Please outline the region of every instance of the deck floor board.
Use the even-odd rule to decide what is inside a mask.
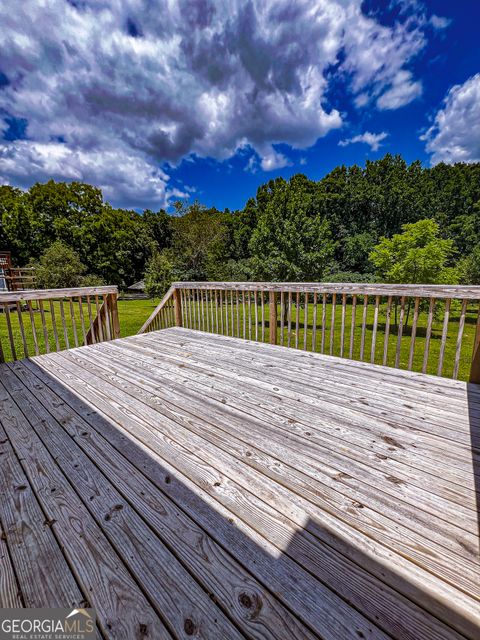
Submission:
[[[0,366],[0,492],[5,496],[1,508],[0,601],[29,606],[65,606],[86,600],[96,607],[101,635],[110,638],[291,638],[337,640],[358,638],[411,640],[476,638],[480,632],[479,494],[480,390],[474,385],[184,329],[170,329]],[[57,581],[42,582],[42,569],[54,559],[60,573]]]

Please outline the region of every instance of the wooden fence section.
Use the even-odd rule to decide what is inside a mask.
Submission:
[[[117,304],[118,289],[114,286],[67,289],[40,290],[0,293],[0,362],[8,361],[104,341],[120,337],[120,329]]]
[[[472,382],[480,383],[480,286],[358,284],[352,283],[175,282],[139,333],[178,326],[328,354],[378,364],[454,378],[468,378]]]

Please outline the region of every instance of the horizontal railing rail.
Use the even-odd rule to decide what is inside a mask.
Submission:
[[[114,286],[86,287],[63,289],[31,290],[0,293],[0,362],[8,361],[104,341],[120,337],[120,328],[117,303],[119,290]]]
[[[331,283],[215,282],[175,282],[140,331],[144,332],[179,326],[332,355],[351,359],[454,378],[467,379],[480,384],[480,286]]]

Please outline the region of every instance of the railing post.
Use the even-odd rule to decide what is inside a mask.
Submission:
[[[175,320],[175,324],[178,328],[183,326],[182,315],[182,305],[181,298],[180,289],[175,288],[173,292],[174,304]]]
[[[473,383],[480,384],[480,308],[479,310],[477,320],[472,361],[470,371],[469,382]]]
[[[276,344],[277,340],[277,308],[276,293],[273,291],[269,291],[269,326],[270,344]]]
[[[112,322],[113,338],[114,339],[120,338],[120,325],[118,311],[118,294],[109,294],[107,297]]]

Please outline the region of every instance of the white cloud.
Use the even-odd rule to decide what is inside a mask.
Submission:
[[[458,162],[480,162],[480,73],[469,78],[463,85],[457,85],[451,88],[444,99],[443,107],[437,113],[434,119],[434,123],[421,139],[426,141],[426,150],[432,154],[432,165],[441,162],[451,163]]]
[[[422,83],[419,81],[413,81],[411,71],[400,70],[393,79],[391,84],[387,91],[377,99],[377,107],[382,110],[389,110],[396,109],[405,105],[421,95],[422,91]]]
[[[451,24],[451,20],[445,17],[438,16],[434,14],[430,17],[430,23],[434,29],[441,30],[445,29],[446,28]]]
[[[369,145],[372,151],[377,151],[382,146],[381,143],[389,134],[386,132],[382,132],[377,134],[366,131],[362,134],[357,135],[351,138],[339,141],[339,146],[347,146],[351,144],[358,143],[364,143]]]
[[[282,142],[303,150],[343,123],[339,111],[328,106],[329,72],[343,58],[337,75],[346,81],[358,106],[377,101],[379,108],[397,108],[418,96],[422,87],[406,67],[425,45],[423,23],[402,15],[392,27],[383,25],[374,17],[363,13],[361,0],[283,0],[233,1],[227,7],[223,0],[174,0],[161,6],[148,0],[86,0],[76,3],[65,0],[24,0],[12,11],[8,3],[0,3],[0,71],[7,75],[10,84],[0,90],[0,110],[28,121],[27,139],[1,145],[0,172],[4,180],[26,184],[43,176],[69,179],[74,176],[103,186],[118,204],[129,203],[138,188],[138,205],[153,206],[152,198],[164,205],[170,194],[168,176],[157,167],[194,156],[225,160],[247,146],[259,154],[261,169],[268,171],[289,165],[291,160],[271,146]]]

